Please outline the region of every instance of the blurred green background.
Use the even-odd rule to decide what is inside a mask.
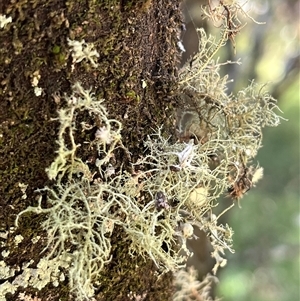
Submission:
[[[300,150],[299,127],[300,112],[299,99],[299,36],[300,29],[299,16],[300,6],[299,1],[249,1],[246,5],[246,9],[257,21],[266,21],[267,25],[259,25],[246,18],[247,25],[236,38],[237,52],[233,59],[242,58],[243,65],[227,71],[235,80],[232,90],[238,90],[253,78],[259,83],[268,83],[267,88],[274,97],[278,99],[278,104],[283,113],[280,115],[289,120],[282,122],[278,128],[264,128],[263,148],[258,152],[257,160],[264,169],[264,178],[241,201],[241,210],[237,207],[231,210],[228,216],[228,222],[234,231],[234,244],[235,254],[228,254],[228,264],[220,273],[220,282],[217,295],[225,301],[295,301],[300,300],[300,281],[299,277],[300,261],[299,242],[300,238],[299,173],[300,166],[299,162]]]
[[[299,276],[300,257],[299,252],[299,234],[300,224],[299,201],[299,87],[295,84],[282,94],[280,105],[288,122],[283,122],[279,128],[273,129],[265,129],[264,134],[264,147],[260,150],[257,158],[260,165],[264,167],[264,178],[241,201],[241,209],[235,207],[230,213],[228,222],[234,230],[234,243],[235,255],[228,254],[228,266],[221,272],[218,295],[226,300],[236,301],[240,300],[249,301],[293,301],[300,300],[299,291],[300,287]]]

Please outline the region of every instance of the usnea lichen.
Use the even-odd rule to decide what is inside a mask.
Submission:
[[[121,226],[126,234],[125,240],[131,241],[131,254],[139,254],[147,258],[151,258],[161,271],[175,270],[183,266],[186,257],[189,253],[185,244],[187,234],[178,222],[182,219],[179,210],[162,210],[157,206],[156,193],[156,183],[161,175],[152,170],[146,171],[136,171],[137,175],[131,175],[127,172],[120,170],[107,174],[110,159],[114,151],[121,143],[121,123],[108,118],[107,113],[101,101],[97,101],[91,91],[84,90],[78,82],[73,88],[73,94],[66,98],[68,105],[59,111],[60,128],[58,138],[58,155],[47,171],[49,177],[57,182],[52,188],[46,187],[39,192],[47,194],[47,202],[50,207],[43,208],[41,196],[37,207],[29,207],[18,215],[16,222],[17,226],[22,215],[29,213],[46,214],[46,218],[41,227],[48,232],[48,243],[45,249],[49,260],[57,257],[68,258],[70,265],[69,271],[70,287],[79,300],[84,300],[93,296],[96,282],[105,263],[109,262],[111,247],[110,238],[113,233],[115,224]],[[79,112],[85,110],[104,125],[96,133],[94,142],[99,152],[99,158],[96,162],[101,178],[94,180],[87,164],[76,156],[76,151],[79,146],[74,139],[76,120]],[[142,192],[154,195],[145,207],[140,201]],[[179,163],[183,166],[185,161],[189,160],[188,155],[181,154]],[[175,248],[177,240],[181,242],[181,248]],[[83,124],[83,128],[90,129],[89,124]],[[179,253],[182,248],[187,255]],[[142,164],[147,164],[148,156]],[[167,247],[165,251],[162,247],[163,243]],[[140,180],[145,183],[138,184]],[[141,185],[146,187],[141,190]],[[184,192],[187,197],[189,192]],[[173,157],[171,152],[168,156]]]
[[[26,213],[47,214],[42,226],[48,232],[47,259],[64,258],[70,262],[69,273],[69,282],[71,290],[78,300],[84,300],[93,296],[97,280],[105,264],[110,261],[111,244],[110,239],[116,225],[121,226],[126,234],[125,240],[131,241],[131,255],[138,254],[151,259],[161,271],[176,270],[183,266],[190,253],[186,246],[186,239],[193,237],[193,225],[209,233],[214,250],[212,255],[216,260],[215,273],[219,266],[223,266],[227,261],[221,257],[225,249],[231,250],[232,229],[217,224],[218,218],[210,212],[217,199],[231,184],[232,179],[228,176],[233,166],[237,168],[239,156],[238,150],[248,154],[239,144],[239,140],[220,138],[221,130],[212,133],[208,140],[201,144],[192,139],[187,143],[181,142],[171,143],[161,135],[160,130],[146,141],[147,154],[133,165],[133,174],[120,170],[107,174],[110,158],[121,142],[121,122],[110,119],[101,101],[96,100],[90,90],[84,90],[78,82],[73,88],[73,94],[67,98],[68,106],[59,111],[60,128],[58,138],[58,155],[47,171],[50,178],[57,181],[52,188],[46,187],[39,192],[47,192],[47,202],[50,207],[43,208],[41,196],[37,207],[29,207],[18,215],[16,222]],[[102,177],[94,181],[87,164],[76,156],[77,145],[74,136],[77,113],[85,110],[102,122],[102,126],[96,133],[94,142],[97,146],[99,157],[96,163]],[[211,157],[220,155],[222,149],[223,157],[213,169],[210,165]],[[147,204],[143,206],[142,198],[147,198]],[[84,129],[90,128],[89,124],[83,124]],[[66,143],[66,134],[71,143]]]
[[[201,281],[199,281],[197,275],[197,271],[192,267],[188,267],[187,271],[183,270],[176,272],[174,276],[174,284],[176,288],[176,291],[173,297],[173,301],[191,301],[195,300],[212,301],[211,293],[212,289],[212,284],[217,283],[218,279],[214,276],[208,275]]]
[[[187,258],[191,254],[186,245],[187,240],[194,237],[193,228],[197,227],[207,233],[213,248],[212,256],[217,260],[212,272],[225,265],[224,250],[232,251],[232,229],[227,225],[219,225],[219,217],[213,213],[213,209],[218,203],[218,199],[221,195],[228,194],[235,200],[240,198],[261,177],[262,169],[253,165],[252,161],[262,144],[262,127],[279,125],[280,119],[274,112],[277,108],[275,100],[259,86],[253,83],[248,87],[234,95],[228,95],[226,91],[227,77],[220,77],[219,72],[221,65],[214,57],[217,52],[233,34],[229,27],[233,25],[226,19],[219,41],[200,30],[200,52],[194,58],[192,64],[185,65],[180,71],[179,78],[181,105],[177,113],[177,133],[178,139],[175,143],[164,137],[160,127],[144,141],[145,151],[137,162],[132,162],[132,171],[128,172],[119,167],[114,166],[111,159],[119,147],[129,152],[123,144],[121,135],[122,125],[120,121],[110,118],[102,100],[98,100],[91,90],[84,89],[80,83],[75,83],[70,96],[64,96],[68,106],[58,111],[59,128],[57,157],[47,170],[48,177],[56,183],[51,187],[46,187],[38,192],[47,196],[47,206],[43,206],[43,196],[41,196],[37,207],[30,207],[18,214],[16,224],[27,213],[46,214],[42,227],[49,234],[44,256],[49,260],[60,259],[63,268],[68,263],[68,276],[70,288],[77,300],[87,300],[94,295],[103,268],[111,259],[111,238],[114,233],[116,224],[126,233],[123,239],[130,242],[130,255],[138,254],[153,261],[161,272],[171,271],[175,272],[184,267]],[[94,123],[81,123],[82,131],[97,128],[94,141],[87,145],[79,145],[76,141],[76,133],[78,122],[78,115],[83,112],[89,113]],[[78,156],[78,148],[91,146],[91,144],[97,147],[98,155],[95,165],[100,176],[95,179],[89,165]],[[75,62],[79,62],[84,58],[73,56]],[[70,47],[80,46],[69,41]],[[55,283],[64,279],[56,277]],[[96,64],[91,57],[90,64]],[[200,287],[196,279],[195,285]]]

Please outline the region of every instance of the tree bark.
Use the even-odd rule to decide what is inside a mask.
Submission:
[[[92,88],[98,99],[104,99],[110,117],[121,121],[123,125],[122,142],[129,151],[131,158],[121,150],[115,159],[118,166],[122,165],[124,169],[130,169],[130,162],[137,160],[144,149],[143,142],[149,134],[163,123],[168,135],[173,134],[173,118],[176,105],[177,86],[176,79],[179,56],[177,44],[182,18],[178,0],[165,0],[127,1],[123,0],[101,1],[86,0],[72,1],[53,0],[15,1],[1,1],[0,8],[0,15],[11,16],[12,22],[5,25],[0,31],[0,134],[0,151],[1,155],[0,180],[0,215],[1,231],[7,231],[14,226],[16,215],[27,207],[36,205],[36,190],[53,184],[47,177],[45,170],[55,158],[58,121],[54,120],[57,116],[57,110],[65,105],[64,102],[55,103],[55,95],[70,94],[71,86],[78,81],[86,89]],[[122,232],[115,231],[112,241],[113,249],[111,262],[105,267],[96,296],[96,300],[132,300],[134,294],[146,297],[142,300],[170,300],[173,291],[171,274],[163,275],[158,281],[153,261],[146,261],[137,254],[132,259],[128,254],[128,246],[121,241]],[[7,265],[22,270],[22,264],[33,259],[31,267],[35,267],[46,244],[33,244],[32,239],[44,216],[32,216],[23,220],[16,233],[8,234],[7,243],[0,251],[9,249],[10,253],[4,260]],[[67,39],[93,43],[100,56],[97,61],[98,66],[95,70],[88,63],[83,61],[73,67]],[[70,300],[67,279],[56,288],[50,284],[41,290],[19,287],[15,293],[6,295],[6,300],[16,300],[20,293],[35,294],[42,300]],[[78,131],[75,138],[82,144],[93,139],[96,127],[86,134]],[[87,152],[79,149],[81,160],[92,162],[98,154],[94,148]],[[14,246],[13,239],[18,233],[25,238],[18,246]],[[41,96],[36,95],[35,87],[42,88]],[[83,122],[90,117],[84,115],[80,117]],[[9,278],[9,282],[13,281],[16,275]],[[27,188],[24,194],[23,183]],[[46,233],[40,234],[46,239]]]

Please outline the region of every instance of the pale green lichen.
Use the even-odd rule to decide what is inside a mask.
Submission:
[[[12,22],[12,18],[11,16],[7,17],[5,16],[7,15],[0,15],[0,28],[3,28],[8,24]]]
[[[114,224],[122,227],[126,235],[123,239],[131,242],[130,251],[131,255],[139,254],[147,258],[151,258],[162,271],[175,270],[182,265],[187,257],[174,247],[179,237],[184,237],[178,223],[181,218],[177,210],[164,212],[157,207],[155,198],[149,201],[146,206],[142,205],[140,189],[136,182],[137,178],[121,169],[109,176],[106,171],[112,154],[118,146],[123,147],[121,140],[121,123],[107,117],[107,113],[101,101],[97,101],[92,93],[84,89],[77,83],[73,88],[73,94],[66,98],[69,106],[59,111],[60,128],[58,138],[58,156],[47,170],[50,179],[57,179],[56,183],[52,188],[46,187],[39,192],[47,192],[47,202],[50,207],[43,208],[41,196],[37,207],[29,207],[18,215],[16,222],[18,224],[20,217],[26,213],[47,214],[46,220],[42,224],[42,228],[48,232],[48,243],[45,249],[49,261],[61,256],[70,258],[69,277],[70,288],[79,301],[93,296],[94,286],[105,264],[110,261],[110,255],[111,247],[110,238],[113,234]],[[85,110],[103,124],[96,134],[94,143],[98,150],[99,156],[97,163],[102,179],[94,181],[87,165],[76,156],[77,145],[74,137],[77,113]],[[140,174],[147,187],[149,181],[148,172]],[[182,248],[188,253],[184,238]],[[82,128],[89,129],[90,125],[83,123]],[[71,144],[67,146],[66,139],[67,134]],[[166,250],[161,247],[164,243]],[[49,281],[49,274],[45,281]],[[181,158],[182,163],[185,158]]]
[[[109,161],[110,156],[116,145],[120,141],[121,123],[113,119],[108,119],[108,114],[103,104],[103,100],[96,100],[94,95],[90,90],[86,90],[77,82],[73,87],[71,96],[65,98],[68,103],[67,108],[59,110],[58,114],[58,118],[60,125],[57,142],[59,146],[56,159],[52,163],[49,168],[46,169],[49,179],[61,178],[67,172],[70,178],[74,174],[82,172],[87,179],[92,179],[92,176],[87,165],[82,160],[76,156],[76,150],[81,145],[76,144],[74,135],[77,129],[75,123],[76,117],[79,112],[86,111],[96,119],[99,119],[110,134],[110,146],[107,151],[106,148],[107,142],[100,138],[95,143],[100,151],[101,148],[106,155],[99,164],[99,166]],[[95,126],[84,123],[81,124],[83,131]],[[55,95],[56,99],[60,99],[61,95]],[[70,142],[70,146],[66,143],[67,138]]]
[[[0,284],[0,301],[5,301],[7,300],[5,296],[9,293],[14,294],[16,292],[17,288],[16,286],[12,284],[8,281],[3,282],[5,283]]]
[[[17,245],[23,241],[24,237],[21,235],[16,235],[14,239],[15,246],[16,245]]]
[[[193,226],[208,233],[214,250],[211,255],[217,260],[213,272],[216,273],[218,267],[227,264],[223,256],[226,249],[231,251],[232,231],[229,226],[218,225],[218,217],[213,214],[211,208],[217,204],[217,198],[228,189],[234,180],[227,176],[234,170],[238,170],[241,154],[250,160],[260,145],[258,138],[261,124],[277,123],[278,119],[272,111],[274,107],[266,104],[269,96],[261,96],[253,93],[251,89],[239,96],[239,101],[246,104],[233,106],[230,101],[237,102],[232,98],[214,113],[219,118],[213,117],[209,122],[207,134],[209,138],[205,141],[190,140],[188,143],[180,142],[171,143],[162,136],[160,129],[145,141],[146,154],[133,164],[133,174],[117,169],[109,163],[117,147],[124,147],[121,141],[121,122],[109,118],[102,100],[97,100],[91,90],[84,90],[78,82],[73,87],[72,96],[65,96],[68,105],[59,111],[58,155],[47,171],[49,178],[57,181],[53,187],[46,187],[39,191],[47,194],[47,207],[42,207],[42,195],[37,207],[29,207],[18,215],[16,224],[24,213],[47,214],[41,227],[48,232],[48,242],[46,247],[47,273],[40,273],[43,269],[43,258],[38,264],[37,271],[28,268],[15,280],[15,284],[21,286],[30,285],[39,289],[51,281],[55,286],[59,284],[58,267],[69,265],[68,274],[70,288],[78,300],[85,300],[93,296],[104,265],[110,261],[111,249],[111,240],[115,224],[122,228],[125,234],[124,240],[130,241],[130,255],[138,254],[153,261],[161,272],[175,271],[184,266],[187,258],[191,253],[186,246],[187,239],[193,237]],[[91,144],[97,147],[99,157],[96,162],[101,177],[95,180],[87,164],[77,157],[77,148],[82,147],[75,142],[76,123],[78,112],[87,112],[101,124],[95,135],[95,139]],[[249,109],[249,118],[240,117],[240,121],[229,122],[232,113],[239,119],[239,113],[247,105]],[[230,127],[242,127],[246,130],[244,135],[236,135]],[[221,158],[213,169],[210,165],[212,155]],[[83,131],[92,128],[93,124],[81,123]],[[34,276],[37,272],[39,276],[39,283],[34,282]],[[219,126],[221,118],[225,126],[222,130]],[[254,152],[246,152],[249,146]],[[202,105],[210,105],[204,101]]]
[[[10,278],[14,276],[17,270],[18,269],[8,266],[4,261],[0,261],[0,279],[2,283],[0,285],[0,301],[6,301],[6,297],[4,296],[8,293],[12,293],[13,295],[17,289],[17,287],[8,280]]]
[[[190,267],[186,270],[180,270],[175,273],[174,278],[174,283],[176,290],[175,295],[174,293],[172,301],[191,301],[195,300],[212,301],[213,299],[211,296],[212,286],[219,281],[216,277],[210,275],[206,275],[204,279],[199,282],[197,272],[193,267]]]
[[[10,251],[8,250],[3,250],[1,253],[1,256],[2,254],[3,258],[8,257],[8,256],[10,253]]]
[[[95,68],[99,65],[94,61],[100,56],[99,53],[94,49],[94,45],[91,43],[86,43],[85,40],[78,41],[74,40],[67,39],[69,47],[70,47],[73,59],[73,64],[81,62],[82,60],[86,60]]]
[[[192,64],[185,65],[179,72],[181,105],[177,115],[178,141],[174,142],[163,136],[160,127],[144,141],[145,151],[136,162],[132,162],[131,173],[113,165],[111,158],[116,157],[116,148],[122,148],[126,154],[130,153],[123,144],[121,135],[122,125],[120,121],[110,118],[102,100],[98,100],[91,90],[86,90],[77,82],[72,88],[72,94],[63,96],[68,105],[58,111],[59,128],[57,156],[47,170],[48,178],[55,181],[53,186],[39,190],[41,196],[36,207],[30,207],[19,213],[16,220],[17,225],[22,215],[30,213],[45,214],[45,219],[41,226],[48,234],[47,245],[44,250],[45,256],[37,265],[37,269],[24,267],[22,273],[14,282],[16,286],[32,286],[40,289],[50,282],[55,286],[65,279],[65,275],[59,272],[62,267],[67,268],[70,290],[78,301],[91,299],[98,287],[103,268],[111,259],[111,238],[114,234],[116,225],[126,234],[121,239],[128,242],[130,255],[138,254],[153,261],[160,272],[177,271],[184,266],[187,258],[191,254],[186,245],[188,239],[194,237],[194,226],[204,231],[209,238],[213,248],[212,255],[216,261],[213,273],[226,264],[225,250],[232,252],[232,229],[227,225],[219,225],[219,218],[226,210],[217,216],[213,212],[213,207],[218,205],[218,198],[228,192],[234,199],[238,199],[262,176],[262,168],[250,166],[262,142],[262,127],[279,125],[280,119],[275,112],[277,108],[275,100],[259,86],[253,83],[235,95],[226,95],[227,76],[220,78],[219,71],[221,65],[214,58],[215,53],[224,45],[230,34],[225,26],[218,41],[201,30],[200,53],[195,56]],[[96,67],[93,57],[98,54],[87,44],[69,40],[74,63],[87,59]],[[79,124],[78,115],[82,112],[89,113],[91,122],[80,122],[81,131],[95,129],[95,141],[80,146],[75,139]],[[88,164],[78,157],[78,148],[96,147],[98,154],[94,167],[98,168],[98,176],[96,180]],[[208,297],[209,279],[199,284],[191,270],[192,285],[201,291],[201,296]],[[188,286],[183,293],[174,296],[175,300],[190,300],[182,297],[192,287]],[[187,275],[179,274],[179,279],[188,279]],[[46,194],[47,206],[42,201]],[[34,280],[38,274],[38,283]]]
[[[34,262],[28,263],[21,268],[21,273],[17,276],[15,278],[12,283],[16,287],[21,287],[25,288],[28,287],[32,287],[40,290],[50,283],[55,286],[58,286],[59,282],[64,280],[64,275],[61,270],[63,268],[68,268],[70,264],[71,258],[66,252],[63,256],[57,256],[52,259],[46,258],[42,258],[38,263],[36,268],[29,268],[28,266]]]
[[[0,261],[0,279],[3,280],[1,279],[6,279],[13,276],[15,272],[16,271],[8,266],[7,265],[4,261]]]

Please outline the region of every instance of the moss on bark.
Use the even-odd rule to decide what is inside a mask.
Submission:
[[[0,165],[0,223],[1,231],[5,231],[14,225],[16,214],[25,208],[36,204],[36,195],[33,190],[52,184],[47,178],[45,170],[55,158],[57,130],[56,111],[65,104],[55,102],[53,96],[57,93],[69,93],[71,85],[78,80],[86,89],[92,87],[98,98],[104,98],[111,117],[123,122],[123,143],[131,153],[131,159],[135,161],[143,150],[143,141],[152,130],[164,123],[170,134],[173,130],[172,119],[173,109],[176,104],[177,86],[176,80],[178,61],[177,41],[181,15],[178,1],[168,0],[126,1],[103,1],[81,0],[77,1],[47,0],[20,1],[5,1],[0,6],[0,14],[12,17],[12,22],[0,30],[0,96],[1,100],[0,121],[0,153],[2,159]],[[129,300],[128,295],[130,291],[140,294],[147,293],[145,300],[169,300],[172,291],[171,276],[167,275],[157,280],[153,263],[146,262],[138,256],[133,259],[128,256],[128,247],[122,243],[121,232],[117,232],[113,239],[113,259],[104,272],[101,281],[101,287],[96,297],[97,300]],[[43,216],[33,217],[22,219],[21,227],[8,240],[8,245],[2,246],[0,251],[9,249],[11,253],[5,261],[12,267],[21,267],[22,263],[34,260],[32,267],[37,264],[43,244],[34,245],[30,240],[36,235]],[[96,70],[84,62],[77,64],[72,71],[72,60],[67,43],[67,38],[93,43],[100,55]],[[69,300],[67,281],[56,288],[49,284],[36,295],[43,300]],[[36,96],[32,84],[36,73],[40,75],[38,85],[43,91],[41,96]],[[125,168],[130,168],[128,160],[121,149],[116,161]],[[92,140],[96,128],[87,135],[78,131],[78,140],[82,142]],[[79,155],[84,160],[91,160],[96,157],[96,150],[92,149]],[[16,247],[12,241],[15,234],[21,234],[25,239]],[[18,183],[28,184],[25,199]],[[19,290],[13,295],[7,295],[7,300],[16,300],[18,293],[25,290]],[[35,293],[34,289],[26,288],[27,293]],[[81,116],[83,121],[89,116]],[[45,237],[46,233],[38,233]]]

